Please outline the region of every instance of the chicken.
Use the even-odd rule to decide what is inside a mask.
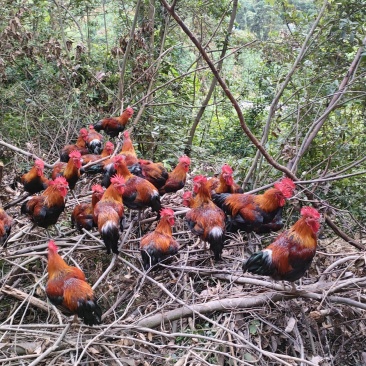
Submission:
[[[140,243],[140,248],[144,269],[146,270],[162,261],[168,257],[177,254],[179,247],[177,242],[172,235],[172,227],[174,224],[174,211],[168,208],[165,208],[160,211],[161,218],[155,230],[142,237]]]
[[[301,209],[301,218],[289,229],[278,235],[274,242],[264,249],[254,254],[246,261],[242,265],[243,271],[261,275],[269,276],[276,280],[286,280],[292,282],[301,278],[310,266],[316,251],[317,243],[317,233],[320,227],[320,215],[318,211],[312,207],[306,206]]]
[[[69,160],[69,155],[72,151],[76,150],[80,152],[82,156],[83,155],[90,153],[86,145],[86,141],[88,136],[88,131],[84,128],[82,128],[79,133],[78,139],[77,140],[75,144],[68,145],[64,146],[60,152],[60,161],[63,162],[68,162]]]
[[[69,154],[70,160],[66,163],[62,162],[56,163],[53,169],[51,177],[54,181],[58,177],[62,176],[65,177],[68,183],[71,190],[75,187],[76,183],[80,177],[81,159],[81,155],[79,151],[75,150]]]
[[[111,184],[104,193],[100,201],[95,205],[94,210],[93,217],[96,224],[107,249],[107,254],[110,254],[111,249],[113,253],[118,254],[119,230],[123,231],[124,207],[122,198],[125,188],[125,179],[120,175],[116,175],[111,178]]]
[[[248,232],[264,232],[280,230],[283,226],[282,219],[282,209],[286,202],[286,199],[292,197],[295,186],[292,180],[288,178],[284,178],[279,182],[275,183],[273,188],[268,189],[264,193],[259,195],[249,194],[233,194],[225,193],[212,195],[213,201],[227,214],[231,216],[228,220],[227,230],[232,233],[239,229]]]
[[[30,199],[24,202],[21,207],[21,214],[27,214],[36,225],[45,228],[56,223],[61,213],[64,211],[65,203],[64,199],[68,191],[68,183],[64,177],[59,177],[54,180],[49,182],[49,185],[45,191],[39,196],[34,196]]]
[[[125,189],[123,195],[123,201],[126,206],[131,209],[135,209],[140,210],[150,206],[153,211],[157,212],[157,219],[161,218],[160,217],[161,203],[159,194],[156,188],[150,182],[143,178],[131,174],[126,165],[124,156],[118,155],[113,158],[116,172],[124,177],[125,181]]]
[[[99,185],[93,185],[92,190],[92,203],[82,203],[75,206],[71,215],[71,226],[74,228],[76,224],[77,231],[78,229],[81,233],[83,228],[89,231],[95,226],[96,226],[94,222],[93,217],[94,208],[97,202],[99,202],[102,197],[104,193],[103,187]]]
[[[86,168],[82,167],[85,165],[91,162],[93,162],[113,154],[114,150],[114,145],[111,141],[107,141],[100,155],[92,154],[87,154],[82,156],[82,166],[80,169],[80,173],[94,174],[101,173],[105,164],[108,159],[96,164],[90,166]]]
[[[86,281],[85,274],[79,268],[67,265],[63,259],[58,253],[58,249],[53,240],[48,243],[48,278],[45,290],[48,297],[52,304],[56,305],[66,314],[73,314],[81,318],[85,324],[90,326],[100,324],[101,322],[102,310],[98,305],[92,288]]]
[[[86,145],[90,153],[95,154],[100,154],[102,150],[102,146],[103,136],[95,130],[93,125],[90,125],[89,128],[88,134],[86,140]]]
[[[23,174],[21,178],[21,182],[23,185],[26,192],[33,194],[40,192],[47,188],[49,181],[44,175],[44,163],[41,159],[36,159],[33,166],[28,173]]]
[[[210,249],[214,254],[215,260],[220,260],[222,251],[224,246],[225,234],[225,213],[211,201],[209,186],[207,183],[207,178],[201,175],[194,177],[194,192],[196,195],[190,203],[191,209],[186,215],[186,220],[192,233],[200,237],[200,239],[209,243],[210,245]]]
[[[101,120],[94,125],[95,130],[99,132],[99,131],[104,130],[106,134],[110,136],[111,137],[117,137],[120,132],[124,131],[126,125],[128,121],[132,116],[134,112],[134,111],[132,107],[128,106],[124,112],[118,117],[113,117],[105,118]]]
[[[155,163],[149,160],[139,159],[139,163],[142,177],[149,181],[151,183],[158,189],[164,186],[169,176],[167,171],[163,164],[159,162]],[[129,166],[129,170],[136,175],[133,170]]]
[[[124,131],[123,134],[123,141],[122,148],[120,152],[120,154],[124,155],[127,166],[130,166],[138,163],[138,159],[131,139],[128,131]]]
[[[224,164],[220,175],[218,179],[216,178],[211,179],[212,186],[216,185],[217,187],[213,187],[214,193],[242,193],[244,192],[242,188],[236,183],[234,181],[232,175],[233,175],[233,171],[231,167],[227,164]]]
[[[191,191],[187,191],[183,193],[182,198],[182,202],[183,206],[189,207],[189,209],[192,205],[194,200],[193,193]]]
[[[179,162],[172,172],[168,173],[168,178],[163,186],[159,190],[159,194],[162,195],[169,192],[175,192],[183,188],[185,184],[188,171],[189,171],[191,161],[188,156],[183,156],[179,158]]]
[[[0,245],[6,247],[6,241],[8,238],[10,234],[13,223],[13,221],[12,217],[8,215],[4,209],[0,208]]]

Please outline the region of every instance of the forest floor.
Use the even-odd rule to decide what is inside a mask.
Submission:
[[[131,366],[166,365],[223,365],[366,365],[366,293],[365,253],[359,251],[335,236],[325,227],[319,239],[317,253],[309,271],[297,285],[298,291],[292,294],[288,283],[273,282],[268,278],[241,273],[242,261],[253,252],[269,244],[276,234],[259,237],[252,236],[249,245],[247,235],[235,234],[224,248],[222,262],[215,263],[209,250],[187,230],[184,220],[185,210],[182,206],[181,192],[164,196],[162,204],[178,212],[173,234],[180,244],[180,252],[158,270],[147,272],[143,270],[139,248],[139,240],[144,233],[153,229],[157,223],[147,218],[139,224],[134,219],[135,212],[127,212],[127,226],[121,237],[121,252],[118,257],[107,254],[97,231],[78,233],[70,227],[70,214],[76,202],[69,193],[65,211],[59,219],[60,237],[52,227],[51,233],[67,263],[80,266],[85,273],[89,283],[93,285],[104,315],[101,326],[88,327],[81,323],[73,324],[47,300],[44,289],[47,278],[47,232],[41,228],[34,228],[27,217],[20,215],[20,203],[6,210],[16,219],[6,251],[2,249],[0,259],[2,274],[0,293],[0,364],[5,365],[125,365]],[[5,206],[22,194],[22,188],[9,188],[14,177],[4,175],[2,183],[1,203]],[[90,201],[90,186],[98,182],[97,178],[83,178],[76,187],[77,202]],[[285,228],[294,222],[289,218]]]

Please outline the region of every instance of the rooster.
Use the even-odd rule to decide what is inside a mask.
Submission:
[[[85,324],[90,326],[100,324],[101,322],[102,310],[98,305],[92,288],[86,281],[85,274],[79,268],[67,265],[63,259],[58,253],[58,249],[53,240],[48,243],[48,279],[45,290],[48,297],[52,304],[57,305],[65,314],[75,314],[75,320],[77,316],[81,318]]]
[[[108,159],[101,162],[97,164],[92,165],[84,169],[84,165],[89,164],[87,163],[93,162],[113,154],[114,148],[113,142],[107,141],[100,155],[92,154],[87,154],[82,156],[82,166],[80,169],[80,173],[85,173],[92,174],[101,173],[105,164]]]
[[[149,160],[139,159],[139,165],[141,172],[141,176],[147,180],[151,183],[158,189],[164,186],[169,176],[167,171],[163,164],[159,162],[155,163]],[[140,176],[139,174],[135,174],[135,172],[129,166],[129,170],[134,174]]]
[[[274,242],[264,249],[252,255],[242,266],[244,273],[247,271],[256,274],[269,276],[276,280],[286,280],[292,282],[301,278],[310,266],[316,251],[317,243],[317,233],[320,227],[320,215],[318,211],[312,207],[306,206],[301,209],[301,217],[290,229],[278,235]]]
[[[4,246],[5,248],[6,244],[5,245],[6,241],[8,238],[10,234],[13,223],[13,221],[12,217],[7,214],[1,207],[0,210],[0,245]]]
[[[234,232],[239,229],[249,233],[255,231],[256,233],[280,230],[283,226],[282,219],[282,209],[286,202],[286,199],[292,197],[295,186],[292,180],[288,178],[284,178],[279,182],[275,183],[273,188],[268,189],[264,193],[259,195],[249,194],[233,194],[225,193],[212,195],[213,201],[227,214],[232,217],[228,220],[227,231]]]
[[[162,261],[168,257],[177,254],[179,247],[177,242],[172,235],[172,227],[174,224],[174,211],[168,208],[165,208],[160,211],[161,218],[155,230],[142,237],[140,243],[140,248],[144,269],[146,270]]]
[[[187,191],[183,193],[182,198],[182,202],[183,206],[189,207],[189,209],[192,205],[194,200],[193,193],[191,191]]]
[[[107,249],[107,254],[110,254],[111,250],[115,255],[119,253],[118,249],[119,231],[123,231],[124,207],[122,198],[125,188],[125,180],[121,175],[116,175],[111,178],[111,184],[104,193],[100,201],[95,205],[93,217],[96,224]]]
[[[28,173],[23,174],[21,178],[21,182],[23,185],[26,192],[33,194],[40,192],[47,188],[49,181],[44,175],[44,163],[41,159],[36,159],[33,166]]]
[[[125,156],[125,159],[127,166],[130,166],[138,163],[138,159],[131,139],[128,131],[124,131],[123,134],[123,141],[122,148],[120,152],[120,154]]]
[[[95,226],[96,226],[94,222],[93,217],[94,208],[97,202],[99,202],[102,197],[104,193],[103,187],[99,185],[93,185],[92,190],[92,203],[82,203],[75,206],[71,215],[71,225],[74,229],[75,226],[81,233],[83,228],[89,231]]]
[[[99,131],[104,130],[106,134],[110,136],[111,137],[117,137],[120,132],[124,131],[126,125],[128,121],[132,116],[134,112],[134,111],[132,107],[128,106],[124,112],[118,117],[113,117],[105,118],[101,120],[94,125],[95,130],[99,132]]]
[[[65,203],[64,199],[67,194],[68,188],[68,183],[64,177],[59,177],[54,180],[49,182],[49,185],[45,191],[39,196],[34,196],[30,199],[22,204],[21,209],[21,214],[27,214],[36,225],[45,228],[56,223],[61,213],[64,211]]]
[[[155,186],[145,179],[131,174],[125,162],[125,158],[121,155],[116,155],[113,159],[116,172],[124,177],[125,181],[125,189],[123,195],[123,201],[126,206],[131,209],[135,209],[140,210],[150,206],[153,211],[157,212],[157,219],[161,218],[160,217],[161,203],[159,194]]]
[[[76,150],[80,152],[82,156],[83,155],[90,153],[86,145],[86,141],[88,136],[88,131],[84,128],[83,128],[79,131],[79,135],[77,140],[75,144],[68,145],[64,146],[60,152],[60,161],[63,162],[68,162],[69,160],[69,155],[72,151]]]
[[[211,251],[214,253],[215,260],[220,260],[225,238],[225,213],[211,201],[209,186],[207,183],[207,178],[201,175],[194,177],[194,193],[197,195],[189,202],[191,209],[186,215],[186,220],[192,233],[200,237],[200,239],[209,243]]]
[[[191,161],[188,156],[183,156],[179,158],[179,162],[172,172],[168,173],[168,178],[163,186],[159,190],[159,194],[162,195],[169,192],[175,192],[183,188],[185,184],[188,171],[189,171]]]
[[[219,178],[214,178],[210,180],[213,186],[213,189],[214,193],[242,193],[244,192],[242,188],[236,183],[234,182],[233,177],[233,171],[231,167],[227,164],[222,165],[222,170],[220,175]]]
[[[69,154],[70,160],[66,163],[62,162],[56,163],[53,169],[51,177],[54,179],[61,176],[65,177],[68,183],[71,190],[75,187],[76,183],[80,177],[81,159],[81,155],[79,151],[75,150]]]
[[[95,130],[93,125],[90,125],[89,128],[88,134],[86,140],[86,145],[90,153],[95,154],[100,154],[102,150],[102,144],[103,136]]]

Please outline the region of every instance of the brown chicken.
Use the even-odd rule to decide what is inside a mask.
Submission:
[[[183,206],[189,207],[189,209],[192,205],[194,200],[193,193],[191,191],[187,191],[183,193],[182,198],[182,202]]]
[[[40,192],[47,188],[49,181],[44,175],[44,163],[41,159],[36,159],[33,166],[28,173],[23,174],[21,178],[21,182],[24,186],[24,190],[32,194]]]
[[[54,167],[51,175],[53,180],[61,176],[65,177],[69,185],[70,190],[74,189],[76,183],[80,177],[81,159],[81,155],[79,151],[75,150],[69,154],[70,159],[67,163],[61,162],[57,163]]]
[[[147,207],[151,207],[152,211],[157,212],[157,218],[160,218],[161,203],[159,194],[157,190],[150,182],[143,178],[131,174],[125,162],[124,156],[118,155],[113,158],[116,172],[124,177],[125,181],[125,189],[123,195],[123,201],[126,206],[131,209],[135,209],[139,210],[143,209]]]
[[[4,209],[0,208],[0,245],[6,247],[6,242],[10,234],[13,223],[13,221],[12,217],[7,214]]]
[[[301,209],[301,217],[290,229],[278,235],[274,242],[264,249],[250,256],[248,260],[243,263],[243,271],[261,275],[269,276],[276,280],[286,280],[292,282],[301,278],[310,266],[316,251],[317,243],[317,233],[320,227],[320,214],[316,209],[306,206]]]
[[[76,150],[80,152],[82,156],[83,155],[90,153],[86,145],[86,141],[88,136],[88,131],[84,128],[82,128],[79,133],[78,139],[77,140],[75,144],[72,144],[64,146],[60,152],[60,161],[63,162],[68,162],[69,160],[69,155],[72,151]]]
[[[233,171],[231,167],[227,164],[224,164],[220,175],[219,178],[214,178],[210,180],[212,184],[214,193],[242,193],[244,192],[242,188],[236,183],[234,182],[233,177]]]
[[[179,158],[179,162],[172,172],[168,173],[168,178],[163,186],[159,190],[160,195],[171,192],[175,192],[183,188],[185,184],[188,171],[189,171],[191,161],[188,156],[183,156]]]
[[[141,176],[147,180],[151,183],[158,189],[164,186],[169,176],[167,171],[163,164],[159,162],[155,163],[149,160],[139,159],[139,164],[141,171]],[[133,170],[129,166],[129,170],[136,175]]]
[[[21,207],[21,214],[27,214],[36,225],[45,228],[56,223],[61,213],[64,211],[65,203],[64,199],[68,191],[68,183],[64,177],[57,177],[54,181],[50,181],[47,189],[38,196],[34,196],[30,199],[24,202]]]
[[[50,241],[48,245],[48,280],[45,288],[47,296],[51,302],[62,310],[66,315],[73,314],[81,318],[85,324],[90,326],[100,324],[101,322],[102,310],[98,305],[92,288],[86,281],[85,274],[79,268],[67,265],[63,259],[58,253],[58,249],[54,241]]]
[[[138,163],[138,159],[131,139],[128,131],[124,131],[123,134],[123,141],[122,148],[120,152],[120,154],[125,156],[125,159],[127,166],[130,166]]]
[[[86,145],[90,153],[95,154],[100,154],[102,150],[102,146],[103,136],[95,130],[93,125],[90,125],[89,128],[88,134],[86,140]]]
[[[215,260],[220,260],[224,245],[225,235],[225,213],[211,201],[209,186],[207,183],[207,178],[200,175],[194,178],[194,192],[196,195],[190,203],[191,209],[186,215],[186,220],[192,233],[198,236],[202,240],[210,244],[210,249],[214,254]]]
[[[100,201],[94,206],[94,221],[97,225],[99,231],[107,249],[107,254],[110,254],[111,250],[114,254],[119,254],[118,248],[119,234],[120,230],[123,231],[124,207],[122,198],[125,188],[125,179],[120,175],[116,175],[111,178],[111,184],[104,193]]]
[[[177,242],[172,235],[172,227],[174,224],[174,211],[168,208],[165,208],[160,211],[161,218],[155,230],[142,237],[140,243],[140,248],[144,269],[147,270],[151,267],[154,266],[168,257],[177,254],[179,247]]]
[[[100,173],[103,171],[103,167],[107,164],[108,159],[96,164],[90,166],[84,169],[84,165],[89,164],[87,163],[93,162],[113,154],[114,150],[114,145],[111,141],[107,141],[100,155],[92,154],[87,154],[82,156],[82,166],[80,169],[80,173],[95,174]]]
[[[238,230],[242,230],[248,232],[255,232],[260,233],[279,230],[283,227],[282,218],[282,209],[285,204],[287,199],[293,196],[293,192],[295,185],[291,179],[287,178],[283,178],[280,182],[275,183],[273,188],[268,189],[264,193],[259,195],[249,194],[233,194],[225,193],[212,195],[213,201],[227,214],[231,216],[228,220],[227,231],[234,232]]]
[[[104,130],[106,134],[110,136],[111,137],[117,137],[120,132],[124,131],[126,125],[128,121],[132,116],[134,112],[133,108],[129,106],[128,106],[119,117],[113,117],[105,118],[101,120],[94,125],[95,130],[99,132],[99,131]]]
[[[71,224],[72,228],[76,227],[78,231],[82,232],[82,229],[91,230],[96,224],[93,219],[94,208],[97,202],[99,202],[102,197],[104,193],[103,187],[99,185],[92,185],[92,203],[82,203],[75,206],[71,215]]]

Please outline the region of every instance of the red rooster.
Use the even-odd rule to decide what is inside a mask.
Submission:
[[[282,219],[282,209],[286,202],[286,199],[292,197],[295,186],[292,180],[288,178],[284,178],[279,182],[275,183],[273,188],[268,189],[264,193],[259,195],[249,194],[233,194],[225,193],[212,195],[213,201],[227,214],[232,217],[228,220],[227,231],[234,232],[239,229],[248,232],[259,232],[257,233],[280,230],[283,226]]]
[[[261,275],[271,276],[274,280],[286,280],[292,282],[301,278],[310,266],[316,251],[317,243],[317,233],[320,227],[320,214],[316,209],[306,206],[301,209],[301,218],[288,230],[278,235],[275,241],[263,250],[253,254],[247,261],[242,264],[243,271]]]
[[[79,151],[75,150],[69,154],[70,159],[69,159],[68,163],[60,162],[55,165],[52,172],[52,179],[56,179],[56,178],[61,176],[65,177],[68,183],[71,190],[75,187],[76,183],[80,177],[81,159],[81,155]]]
[[[95,130],[99,132],[99,131],[104,130],[106,134],[110,136],[111,137],[117,137],[120,132],[124,131],[126,125],[128,121],[132,116],[134,112],[134,111],[132,107],[128,106],[124,112],[118,117],[113,117],[105,118],[101,120],[94,125]]]
[[[99,202],[102,197],[104,193],[103,187],[99,185],[93,185],[92,190],[92,203],[82,203],[75,206],[71,215],[71,225],[74,229],[75,224],[77,229],[81,232],[83,228],[87,230],[91,230],[95,226],[96,226],[94,222],[93,217],[94,208],[97,202]]]
[[[153,211],[157,212],[157,218],[160,218],[161,203],[159,194],[156,188],[147,180],[137,176],[131,174],[125,162],[124,156],[120,155],[116,155],[113,159],[116,172],[124,177],[125,181],[125,189],[123,195],[123,201],[126,206],[131,209],[135,209],[140,210],[150,206]]]
[[[140,243],[140,248],[144,269],[146,270],[162,261],[168,257],[174,255],[178,252],[179,246],[177,242],[172,235],[172,227],[174,224],[174,211],[168,208],[165,208],[160,211],[161,218],[155,230],[142,237]]]
[[[155,163],[151,161],[142,159],[139,159],[139,163],[142,177],[149,181],[151,183],[158,189],[159,189],[164,186],[169,176],[169,175],[163,164],[159,162]],[[130,168],[129,166],[131,173],[136,174]]]
[[[65,314],[75,314],[75,319],[78,315],[85,324],[90,326],[100,324],[101,322],[102,310],[98,305],[92,288],[86,281],[85,274],[79,268],[67,265],[63,259],[58,253],[58,249],[54,241],[50,241],[48,245],[48,280],[46,286],[46,292],[47,296],[52,303],[60,308]]]
[[[113,253],[118,254],[118,250],[119,230],[123,231],[124,208],[122,197],[125,189],[125,180],[121,175],[116,175],[111,178],[111,184],[104,193],[100,201],[95,205],[93,218],[98,227],[98,230],[107,249],[107,254],[110,254],[111,249]]]
[[[102,146],[103,136],[95,130],[93,125],[90,125],[89,128],[88,134],[86,140],[86,145],[89,150],[90,153],[95,154],[100,154],[102,150]]]
[[[222,165],[222,170],[220,175],[218,179],[216,178],[211,179],[213,186],[217,185],[216,189],[213,187],[214,193],[242,193],[244,192],[242,188],[236,183],[234,182],[233,177],[233,171],[231,167],[227,164]]]
[[[32,194],[40,192],[47,188],[49,181],[44,175],[44,163],[41,159],[36,159],[33,166],[28,173],[23,174],[21,178],[21,182],[24,186],[24,190]]]
[[[38,196],[34,196],[30,199],[22,204],[20,213],[29,215],[32,221],[39,226],[45,228],[56,223],[61,213],[64,211],[65,203],[64,199],[67,194],[68,188],[68,183],[64,177],[57,177],[54,181],[50,181],[47,189]]]
[[[186,180],[187,174],[189,170],[191,162],[188,156],[183,156],[179,158],[179,162],[172,172],[169,173],[168,178],[163,186],[159,190],[160,195],[170,192],[175,192],[183,188],[185,184]]]
[[[225,238],[225,213],[211,201],[209,188],[206,177],[199,175],[194,178],[194,192],[196,195],[190,203],[191,209],[186,215],[186,220],[192,233],[200,237],[204,241],[209,242],[211,251],[214,253],[215,260],[220,260]]]
[[[78,139],[77,140],[75,144],[68,145],[64,146],[60,152],[60,161],[63,162],[68,162],[69,160],[69,155],[72,151],[76,150],[80,152],[82,156],[83,155],[90,153],[86,145],[86,141],[88,136],[88,131],[84,128],[82,128],[79,133]]]
[[[192,205],[194,200],[193,193],[191,191],[187,191],[183,193],[182,198],[182,202],[183,206],[189,207],[189,209]]]
[[[120,152],[120,154],[125,156],[125,159],[127,166],[130,166],[138,163],[138,159],[131,139],[128,131],[124,131],[123,134],[123,141],[122,148]]]
[[[108,141],[107,141],[100,155],[92,154],[87,154],[82,156],[82,166],[80,169],[80,173],[95,174],[100,173],[103,171],[103,167],[107,164],[108,159],[96,164],[90,166],[84,169],[84,165],[89,164],[87,163],[93,162],[113,154],[114,150],[114,146],[112,142]]]
[[[6,241],[8,238],[10,234],[13,223],[13,219],[1,208],[0,209],[0,245],[2,245],[6,248]]]

